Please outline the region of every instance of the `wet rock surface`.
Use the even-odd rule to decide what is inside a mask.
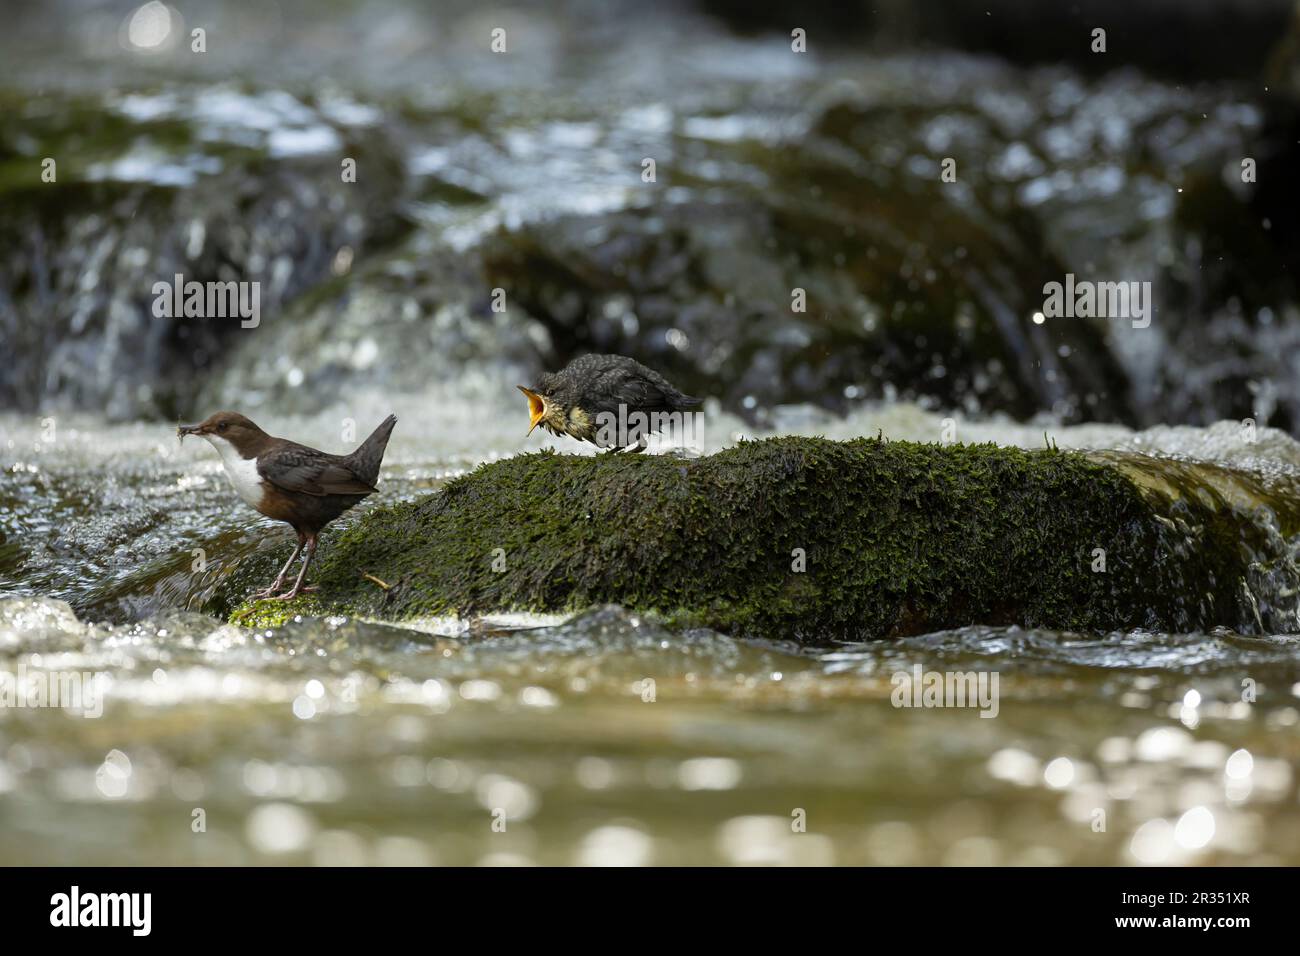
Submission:
[[[398,621],[436,616],[575,611],[611,602],[681,627],[700,626],[735,635],[815,644],[906,636],[979,622],[1075,630],[1197,630],[1223,625],[1245,633],[1300,631],[1295,552],[1300,523],[1300,497],[1293,477],[1273,481],[1218,466],[1164,463],[1116,452],[1095,460],[1076,453],[864,440],[841,443],[809,438],[782,438],[744,444],[705,458],[527,455],[485,465],[429,496],[369,511],[341,536],[316,571],[321,591],[292,602],[258,601],[236,607],[230,620],[245,626],[276,625],[297,615],[359,615]],[[274,574],[274,556],[264,555],[221,581],[212,607],[230,607],[254,582]]]
[[[0,328],[21,361],[6,362],[0,373],[0,402],[30,408],[103,408],[114,418],[149,412],[170,416],[188,409],[195,376],[220,368],[237,335],[254,333],[292,301],[330,276],[338,257],[386,240],[404,228],[390,195],[358,183],[354,189],[339,189],[339,160],[322,154],[322,145],[385,167],[400,181],[400,167],[385,160],[383,145],[367,145],[363,131],[329,123],[318,111],[282,92],[246,93],[230,87],[209,87],[186,96],[140,93],[93,98],[64,96],[35,99],[8,89],[0,140],[7,144],[4,223],[0,235]],[[259,314],[173,315],[173,302],[158,308],[157,282],[173,287],[179,274],[184,282],[257,282]],[[54,158],[53,182],[40,181],[42,157]]]

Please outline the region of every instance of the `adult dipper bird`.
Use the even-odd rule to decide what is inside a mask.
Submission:
[[[242,414],[220,410],[198,424],[178,426],[178,438],[196,434],[207,440],[220,453],[225,471],[241,499],[265,516],[289,523],[297,533],[297,547],[271,585],[253,597],[291,599],[308,589],[302,584],[316,551],[318,535],[325,525],[374,492],[381,461],[397,417],[390,414],[356,450],[346,455],[334,455],[284,439],[270,436]],[[292,564],[305,549],[304,563],[291,590],[277,595]]]
[[[685,411],[699,404],[701,400],[682,393],[657,372],[624,355],[592,355],[577,357],[558,373],[543,374],[532,388],[517,386],[528,398],[530,413],[529,435],[539,424],[553,435],[567,435],[616,452],[633,445],[635,451],[644,450],[646,437],[673,421],[666,416]]]

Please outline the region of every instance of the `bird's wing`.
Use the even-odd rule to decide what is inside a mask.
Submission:
[[[265,479],[283,490],[317,496],[333,494],[360,495],[372,493],[378,489],[361,480],[347,467],[347,463],[339,457],[298,445],[287,445],[258,459],[258,472]]]
[[[596,410],[615,412],[621,403],[631,409],[641,409],[647,411],[673,411],[672,396],[675,390],[664,380],[655,381],[659,377],[641,370],[611,369],[600,376],[591,391],[599,397],[596,403],[600,407]]]

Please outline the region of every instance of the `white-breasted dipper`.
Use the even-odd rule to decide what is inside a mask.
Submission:
[[[657,372],[626,356],[593,354],[577,357],[559,372],[543,374],[532,388],[517,386],[528,398],[530,413],[529,435],[538,424],[555,436],[563,434],[616,452],[629,447],[634,451],[643,451],[648,434],[657,430],[665,415],[680,413],[699,404],[701,399],[684,394]]]
[[[291,524],[298,536],[297,547],[271,585],[253,597],[289,600],[312,588],[304,586],[304,580],[316,550],[318,535],[325,525],[373,493],[386,446],[397,419],[390,414],[356,450],[347,455],[335,455],[267,434],[243,414],[220,410],[196,425],[178,426],[178,438],[198,434],[219,451],[225,471],[239,496],[262,515]],[[291,590],[277,595],[294,561],[305,551],[303,565]]]

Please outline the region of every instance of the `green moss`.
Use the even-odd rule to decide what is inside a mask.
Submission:
[[[309,592],[289,601],[273,599],[253,600],[240,605],[230,616],[230,623],[248,628],[279,627],[299,617],[320,617],[330,613],[330,605],[319,598],[316,592]]]
[[[1262,539],[1242,548],[1236,503],[1170,488],[1144,490],[1112,463],[1057,450],[1029,451],[993,446],[943,446],[896,442],[782,438],[746,443],[700,460],[647,456],[572,457],[543,452],[486,464],[428,497],[371,510],[332,544],[319,565],[314,610],[394,619],[513,610],[566,611],[612,602],[658,615],[672,624],[815,643],[906,635],[979,622],[1097,631],[1140,626],[1184,631],[1219,623],[1249,628],[1257,619],[1245,588],[1249,567],[1269,545]],[[231,620],[264,622],[303,610],[280,606],[268,617],[257,605],[239,610]],[[1099,549],[1105,552],[1105,572],[1093,570]]]

